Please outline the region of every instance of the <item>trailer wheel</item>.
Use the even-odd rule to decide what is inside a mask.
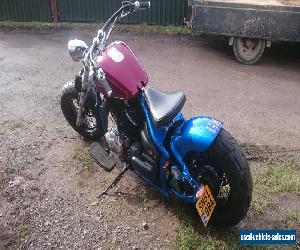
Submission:
[[[241,38],[235,37],[233,40],[233,48],[234,54],[236,58],[240,63],[248,65],[256,63],[259,60],[263,53],[265,49],[266,45],[266,41],[265,40],[246,38]]]

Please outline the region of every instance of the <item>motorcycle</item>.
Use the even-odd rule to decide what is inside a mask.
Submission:
[[[121,6],[98,31],[90,48],[81,40],[70,40],[68,44],[69,54],[73,60],[82,62],[83,68],[73,81],[67,83],[62,89],[61,108],[66,119],[73,129],[84,137],[94,141],[90,147],[90,152],[96,163],[107,171],[111,171],[116,165],[116,156],[124,163],[124,167],[114,181],[102,194],[106,194],[117,183],[127,170],[131,170],[140,178],[160,192],[165,199],[172,195],[178,199],[195,206],[204,225],[207,226],[209,222],[216,227],[228,227],[236,225],[245,217],[250,205],[252,194],[252,179],[248,163],[242,150],[236,141],[223,127],[223,123],[211,117],[201,115],[187,120],[181,112],[186,100],[185,94],[181,91],[165,93],[148,86],[148,77],[141,63],[129,47],[123,41],[116,41],[107,45],[107,41],[116,22],[134,11],[150,9],[150,2],[139,2],[123,1]]]

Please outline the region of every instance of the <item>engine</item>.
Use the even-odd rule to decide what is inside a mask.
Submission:
[[[116,125],[112,127],[105,135],[106,142],[109,147],[111,151],[112,152],[117,156],[119,156],[121,154],[122,150],[122,144],[119,132],[117,127]]]
[[[148,131],[146,125],[142,130],[140,134],[140,141],[138,142],[134,142],[130,149],[131,155],[131,159],[132,167],[142,174],[144,176],[150,180],[157,184],[159,183],[159,161],[160,155],[159,153],[151,141],[149,137]]]
[[[147,128],[144,124],[144,114],[136,100],[127,104],[118,100],[111,100],[109,105],[115,121],[116,125],[109,130],[105,135],[106,141],[111,151],[112,152],[123,161],[129,162],[132,167],[144,176],[153,182],[159,184],[159,162],[160,154],[153,144],[149,136]]]
[[[122,101],[117,99],[114,99],[109,101],[108,105],[116,125],[109,129],[105,136],[106,141],[111,151],[117,156],[121,156],[121,159],[126,161],[129,158],[126,155],[131,146],[133,142],[137,140],[138,136],[137,131],[141,130],[141,127],[143,115],[138,107],[140,107],[134,101],[129,104],[127,104]]]

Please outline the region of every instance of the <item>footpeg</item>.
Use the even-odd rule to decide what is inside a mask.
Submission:
[[[116,165],[116,159],[114,159],[114,157],[109,155],[101,145],[97,142],[93,142],[90,146],[90,148],[89,150],[92,157],[97,164],[106,171],[109,172],[113,170],[113,169]]]

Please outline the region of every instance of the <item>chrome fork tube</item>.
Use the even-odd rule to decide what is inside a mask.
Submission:
[[[87,96],[88,93],[90,89],[90,81],[93,80],[93,76],[94,72],[90,70],[86,67],[84,67],[84,71],[82,77],[82,88],[80,93],[79,94],[79,108],[77,112],[77,117],[76,124],[79,128],[82,124],[82,117],[83,109]]]

